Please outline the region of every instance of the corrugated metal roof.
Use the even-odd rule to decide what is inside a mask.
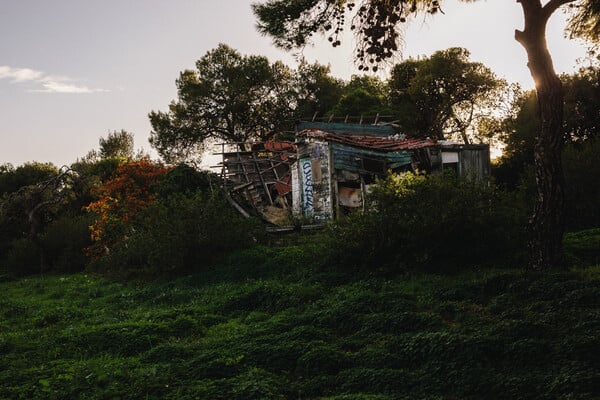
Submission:
[[[411,138],[407,138],[402,135],[396,135],[384,137],[374,136],[365,136],[352,134],[334,133],[314,128],[310,129],[305,129],[299,132],[297,136],[309,138],[314,138],[360,148],[384,152],[390,152],[408,150],[414,150],[429,147],[438,146],[437,142],[431,139]]]

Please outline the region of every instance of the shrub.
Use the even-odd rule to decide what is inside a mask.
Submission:
[[[578,266],[582,266],[600,264],[600,228],[565,234],[564,239],[564,247],[566,258],[569,264]]]
[[[22,238],[11,241],[7,252],[2,262],[4,269],[10,273],[19,276],[23,276],[38,273],[40,272],[40,251],[38,246],[31,240],[27,238]]]
[[[42,237],[42,243],[53,271],[62,272],[74,272],[83,271],[87,263],[87,259],[84,249],[91,244],[89,232],[89,227],[93,220],[89,215],[79,216],[72,216],[66,215],[50,223],[46,229]]]
[[[600,226],[600,211],[598,205],[600,201],[600,186],[598,182],[600,178],[600,166],[598,162],[598,155],[600,151],[600,140],[590,140],[579,143],[573,143],[566,146],[563,152],[563,166],[565,178],[565,220],[567,228],[573,230],[595,228]]]
[[[231,209],[219,193],[207,193],[198,191],[189,196],[178,194],[156,201],[141,213],[135,230],[127,237],[112,246],[111,251],[93,264],[94,269],[111,273],[126,274],[135,272],[153,275],[175,272],[201,270],[228,252],[252,245],[260,234],[260,225],[254,220],[244,218]]]
[[[199,171],[192,167],[185,164],[180,164],[168,171],[162,180],[156,187],[156,191],[158,195],[164,198],[177,193],[191,195],[199,190],[206,190],[219,187],[221,183],[219,176],[209,171]]]
[[[525,222],[525,212],[517,203],[490,183],[461,179],[452,174],[428,176],[408,173],[400,175],[394,174],[377,184],[372,191],[369,210],[362,214],[353,215],[333,225],[329,232],[331,237],[332,262],[339,265],[373,268],[382,268],[387,271],[398,271],[410,269],[419,269],[438,272],[451,272],[464,268],[497,263],[508,263],[521,255]]]
[[[85,207],[86,210],[96,214],[97,218],[90,227],[93,244],[88,247],[88,253],[95,256],[100,256],[120,241],[135,232],[137,225],[143,222],[143,211],[151,205],[156,197],[154,187],[164,176],[168,169],[147,159],[143,159],[121,164],[110,178],[102,185],[94,190],[94,194],[98,196],[98,200],[91,203]]]

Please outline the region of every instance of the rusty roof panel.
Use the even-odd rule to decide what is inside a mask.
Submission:
[[[334,133],[323,131],[319,129],[306,129],[299,132],[298,136],[302,137],[318,139],[371,150],[386,152],[390,152],[406,150],[413,150],[436,146],[440,145],[435,141],[430,139],[412,138],[407,138],[402,135],[397,135],[385,137],[366,136],[362,136],[350,134]]]

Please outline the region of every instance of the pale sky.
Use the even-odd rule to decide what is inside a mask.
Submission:
[[[194,62],[220,43],[225,43],[244,54],[265,55],[272,61],[280,60],[294,68],[295,62],[291,55],[274,48],[270,39],[257,34],[249,0],[0,0],[0,164],[9,162],[16,166],[28,161],[52,162],[59,166],[73,162],[98,146],[98,139],[110,131],[123,129],[135,133],[136,147],[151,151],[147,141],[151,128],[146,115],[152,110],[166,110],[170,101],[176,98],[175,80],[181,70],[194,68]],[[514,0],[491,0],[461,5],[452,0],[444,3],[444,14],[433,19],[413,21],[407,35],[403,56],[428,56],[436,51],[456,46],[470,49],[473,61],[483,62],[500,77],[532,88],[524,51],[514,39],[514,30],[523,26],[521,8]],[[548,44],[558,72],[574,73],[585,53],[584,45],[563,38],[564,16],[559,12],[552,19],[548,29]],[[319,43],[303,52],[308,61],[331,65],[333,75],[346,79],[357,71],[352,63],[352,41],[348,40],[335,50],[323,40],[318,39]]]

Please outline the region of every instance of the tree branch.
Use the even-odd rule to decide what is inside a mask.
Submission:
[[[564,5],[567,4],[575,2],[575,0],[550,0],[547,4],[543,6],[544,15],[545,15],[547,20],[558,8],[559,8]]]

